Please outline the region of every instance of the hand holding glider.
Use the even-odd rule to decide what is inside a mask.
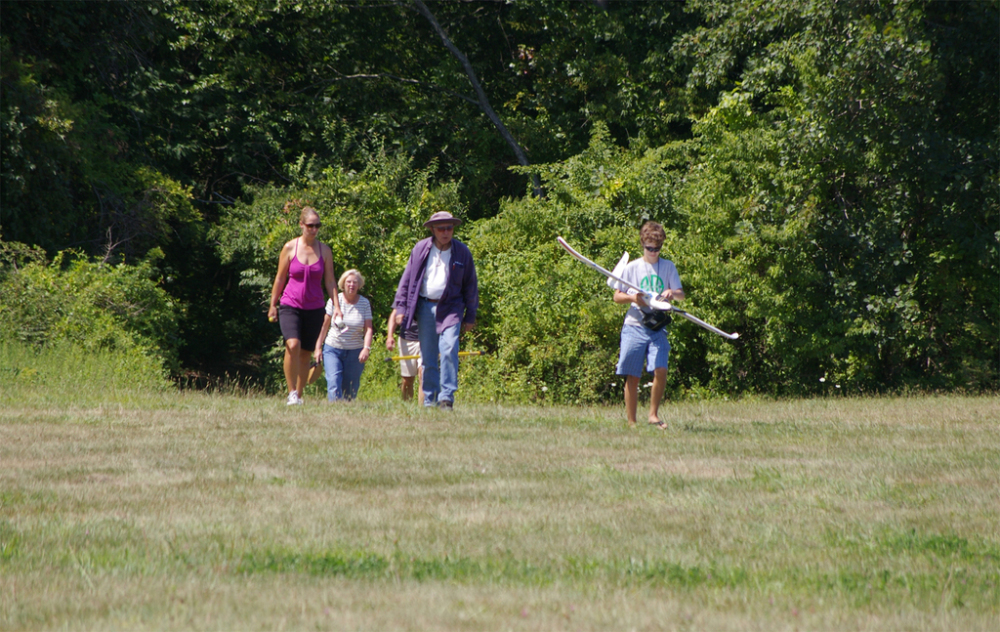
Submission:
[[[639,287],[624,280],[617,274],[610,272],[573,249],[562,237],[557,237],[557,242],[576,259],[621,285],[635,290],[639,295],[639,301],[655,309],[674,313],[710,331],[730,340],[735,340],[739,337],[738,333],[727,333],[701,320],[685,311],[675,307],[667,300],[644,290]],[[616,272],[622,265],[621,260],[616,268]],[[622,257],[627,264],[627,253]]]

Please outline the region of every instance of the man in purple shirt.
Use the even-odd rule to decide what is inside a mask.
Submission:
[[[423,383],[424,407],[436,406],[444,410],[451,410],[458,385],[458,368],[459,334],[474,329],[479,302],[478,284],[473,258],[467,246],[453,237],[454,228],[462,222],[444,210],[433,214],[424,226],[430,228],[432,235],[418,242],[413,249],[397,289],[393,306],[397,313],[396,322],[404,331],[409,329],[414,321],[418,323],[421,354],[424,366]]]

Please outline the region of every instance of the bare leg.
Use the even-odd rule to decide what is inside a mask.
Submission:
[[[301,350],[299,339],[289,339],[285,341],[285,351],[283,365],[284,373],[289,393],[294,391],[298,392],[300,361],[299,357]]]
[[[403,401],[411,401],[413,397],[415,377],[411,376],[409,377],[402,377],[401,393]]]
[[[650,424],[657,424],[661,421],[658,415],[658,411],[665,389],[667,369],[663,368],[659,368],[654,371],[654,376],[650,402],[650,408],[648,420]]]
[[[424,370],[422,364],[418,369],[419,389],[420,394],[421,392],[421,398],[423,398],[423,374]]]
[[[301,349],[299,349],[298,368],[298,372],[296,384],[296,390],[300,398],[301,398],[308,380],[308,376],[310,368],[309,366],[312,356],[312,352]]]
[[[627,418],[629,426],[635,426],[636,422],[638,393],[639,376],[626,376],[624,394],[626,408]]]

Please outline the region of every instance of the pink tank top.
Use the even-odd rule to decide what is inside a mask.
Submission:
[[[320,248],[320,257],[318,261],[308,266],[300,262],[297,257],[299,239],[296,239],[295,252],[289,266],[288,279],[284,289],[280,303],[287,306],[308,310],[323,309],[325,305],[323,287],[323,280],[325,268]]]

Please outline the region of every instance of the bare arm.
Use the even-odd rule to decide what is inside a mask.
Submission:
[[[333,263],[332,250],[325,244],[321,244],[323,255],[330,264],[324,266],[324,285],[328,298],[333,299],[334,314],[334,318],[338,317],[343,318],[343,315],[339,305],[339,297]]]
[[[290,264],[289,257],[290,246],[291,242],[287,242],[282,249],[279,258],[278,269],[272,289],[268,313],[269,320],[273,322],[277,320],[277,305],[281,295],[287,282],[289,268]]]
[[[364,323],[365,332],[364,341],[364,345],[359,355],[359,361],[363,363],[366,362],[370,355],[373,336],[373,319],[366,319]]]
[[[322,362],[322,349],[331,324],[332,318],[329,314],[326,314],[320,331],[314,351],[314,359],[318,362]]]
[[[641,307],[647,307],[648,305],[643,299],[642,295],[637,293],[635,294],[630,294],[617,289],[616,288],[613,301],[617,304],[627,304],[634,303]]]
[[[646,307],[648,306],[641,294],[631,294],[615,289],[614,302],[618,304],[625,304],[634,303],[641,307]],[[681,301],[686,298],[683,290],[668,290],[661,293],[658,298],[671,302]]]
[[[386,349],[391,352],[395,346],[395,333],[397,325],[396,318],[397,311],[393,309],[389,317],[387,326]]]

